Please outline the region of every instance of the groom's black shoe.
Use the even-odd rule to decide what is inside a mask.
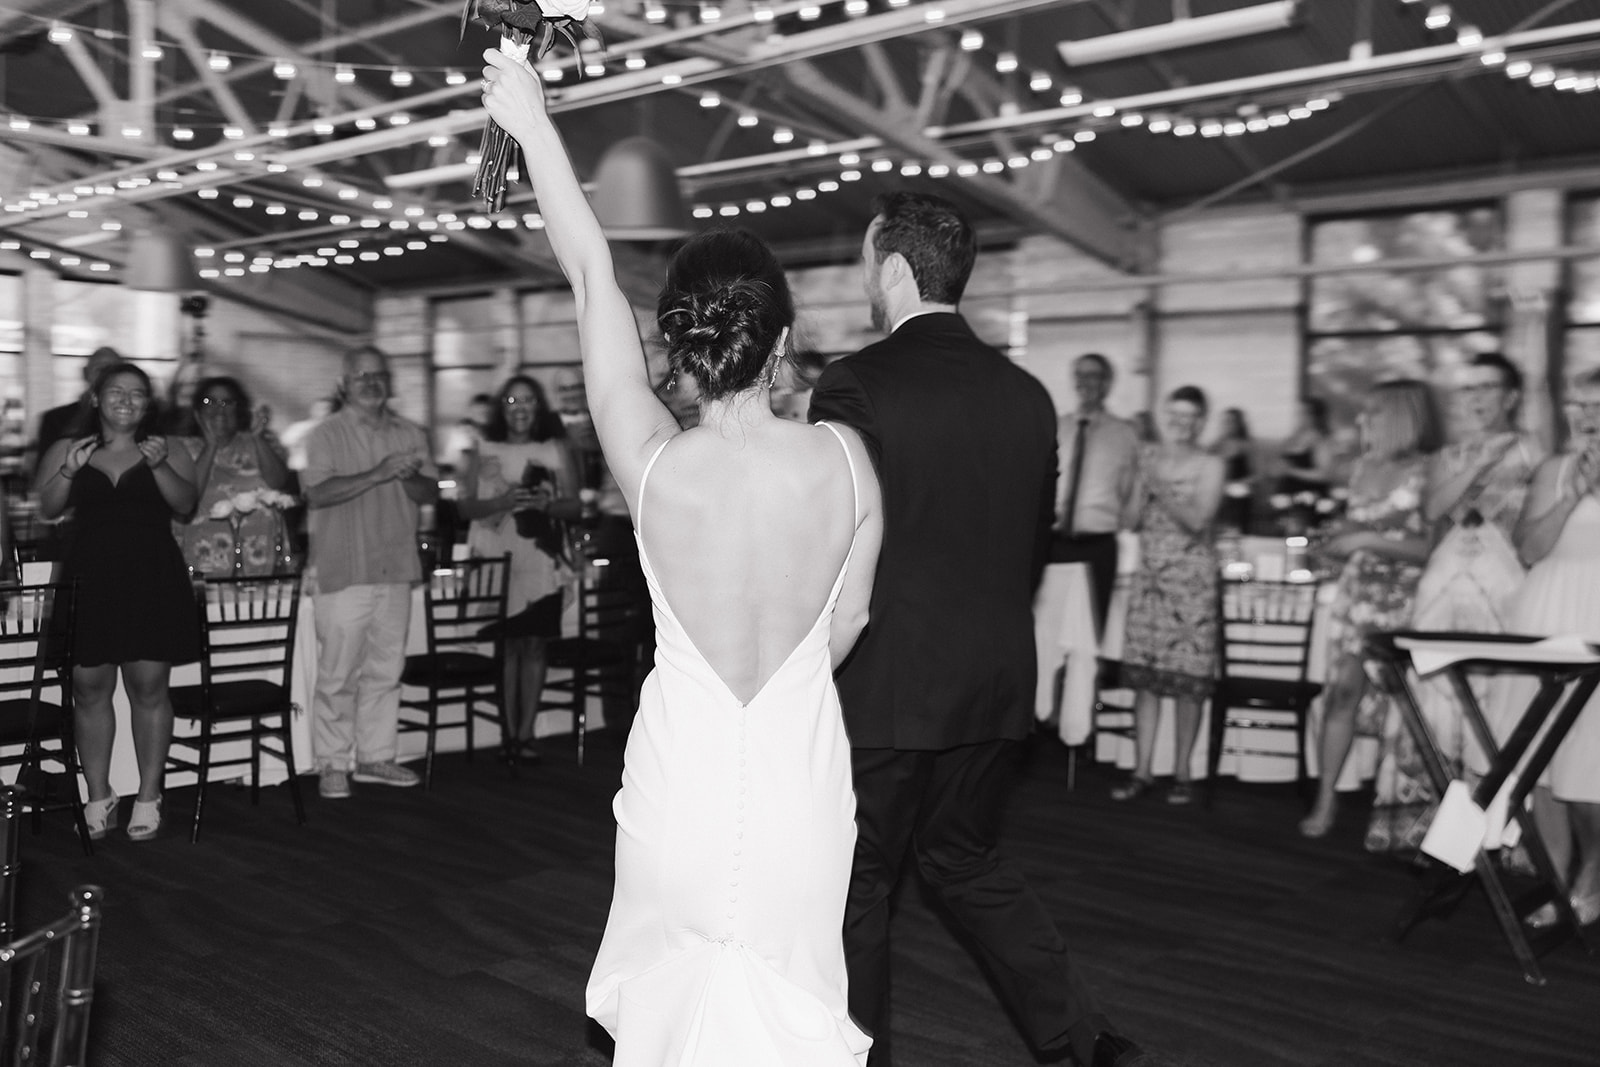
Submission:
[[[1158,1067],[1157,1059],[1123,1036],[1113,1031],[1102,1031],[1096,1036],[1091,1067]]]

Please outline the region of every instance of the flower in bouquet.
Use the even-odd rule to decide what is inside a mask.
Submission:
[[[530,54],[536,59],[545,57],[559,36],[566,38],[576,53],[580,48],[580,37],[599,41],[598,31],[587,22],[591,0],[467,0],[462,16],[462,35],[468,22],[475,20],[491,31],[501,32],[501,51],[525,62]],[[514,140],[491,118],[486,122],[480,149],[480,160],[472,191],[474,196],[483,198],[487,211],[496,212],[503,206],[509,166],[517,147]]]

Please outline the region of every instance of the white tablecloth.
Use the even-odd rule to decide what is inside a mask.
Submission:
[[[1087,566],[1083,564],[1053,564],[1048,567],[1035,600],[1035,630],[1039,661],[1036,714],[1044,722],[1056,711],[1054,684],[1057,670],[1064,668],[1059,705],[1059,736],[1068,745],[1084,744],[1092,735],[1098,659],[1120,659],[1125,628],[1129,583],[1138,566],[1139,547],[1136,533],[1119,534],[1119,577],[1109,609],[1103,649],[1095,636],[1090,604]],[[1224,754],[1218,772],[1252,781],[1292,781],[1296,774],[1293,739],[1289,733],[1254,730],[1245,744],[1252,749],[1282,748],[1283,756]],[[1241,559],[1253,564],[1258,574],[1282,574],[1285,545],[1281,538],[1247,537],[1240,540]],[[1334,590],[1331,582],[1321,587],[1307,675],[1314,681],[1324,680],[1326,665],[1326,625]],[[1360,737],[1340,779],[1340,789],[1354,789],[1373,775],[1378,751],[1375,740]],[[1095,735],[1095,759],[1128,768],[1134,767],[1134,746],[1130,738],[1105,731]],[[1175,763],[1171,702],[1164,699],[1153,764],[1154,774],[1171,774]],[[1205,776],[1210,726],[1203,721],[1190,768],[1194,777]],[[1321,713],[1320,700],[1313,705],[1308,724],[1308,760],[1311,774],[1317,774],[1316,745]],[[1117,689],[1103,694],[1108,704],[1132,706],[1132,692]],[[1239,727],[1231,727],[1228,745],[1241,741]],[[1209,703],[1202,713],[1209,716]]]
[[[296,767],[303,773],[312,768],[310,716],[315,688],[317,648],[312,597],[303,595],[298,618],[295,655],[291,684],[299,710],[292,721],[291,730]],[[131,732],[129,704],[119,678],[113,701],[117,722],[111,770],[112,789],[120,795],[131,795],[138,790],[139,779]],[[407,647],[408,655],[427,651],[423,586],[414,587]],[[572,732],[572,716],[566,712],[542,713],[535,724],[535,736]],[[399,758],[402,762],[420,758],[426,750],[426,736],[418,732],[401,735]],[[198,663],[174,666],[171,679],[172,686],[197,685],[201,681]],[[440,732],[435,749],[443,753],[465,749],[465,731],[458,729]],[[492,724],[480,722],[475,730],[479,750],[492,749],[500,740],[498,731]],[[262,784],[273,785],[287,778],[280,763],[270,757],[263,760]],[[48,581],[50,564],[27,564],[35,570],[24,572],[24,582]],[[465,711],[458,705],[446,705],[441,711],[441,723],[461,722]],[[247,742],[237,742],[217,749],[219,759],[248,753]],[[193,784],[193,774],[168,772],[166,785],[170,788]],[[603,727],[603,715],[597,700],[588,709],[588,728]],[[248,776],[248,767],[217,768],[216,778]],[[179,733],[198,733],[196,729],[180,720],[176,727]],[[574,612],[568,611],[564,622],[569,630],[576,622]],[[422,690],[406,689],[406,699],[422,696]]]

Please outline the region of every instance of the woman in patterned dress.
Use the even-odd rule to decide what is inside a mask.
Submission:
[[[1430,388],[1418,380],[1397,380],[1377,385],[1358,420],[1364,450],[1352,474],[1347,515],[1321,546],[1322,554],[1343,562],[1328,627],[1328,666],[1319,743],[1319,790],[1312,810],[1298,825],[1302,835],[1315,838],[1326,835],[1337,817],[1337,783],[1358,725],[1379,722],[1390,703],[1383,694],[1368,689],[1362,647],[1369,633],[1405,627],[1410,621],[1418,582],[1430,550],[1429,528],[1423,509],[1431,453],[1438,447],[1440,432]]]
[[[234,530],[227,520],[210,517],[211,508],[244,492],[265,489],[283,491],[289,479],[288,467],[263,425],[259,425],[248,396],[240,382],[229,376],[206,377],[195,384],[193,422],[199,428],[199,436],[175,438],[194,462],[200,499],[190,520],[176,527],[185,560],[194,573],[218,576],[232,575],[235,557]],[[281,511],[259,506],[238,524],[243,576],[271,575],[275,570],[287,533]]]
[[[1453,398],[1458,440],[1439,451],[1431,466],[1424,507],[1425,518],[1435,525],[1435,546],[1419,581],[1411,626],[1417,630],[1496,633],[1505,631],[1510,599],[1524,581],[1525,570],[1511,538],[1534,470],[1543,456],[1543,448],[1515,425],[1522,379],[1520,371],[1500,353],[1481,353],[1460,369]],[[1419,847],[1438,802],[1410,732],[1393,712],[1383,724],[1374,806],[1366,841],[1368,851],[1413,854]],[[1447,678],[1436,676],[1419,680],[1417,700],[1454,778],[1476,752],[1464,726],[1464,713]],[[1474,675],[1471,682],[1481,706],[1487,695],[1487,676]]]
[[[1204,393],[1192,386],[1183,386],[1171,393],[1163,410],[1167,439],[1161,444],[1144,446],[1140,458],[1139,481],[1130,499],[1139,510],[1136,523],[1140,536],[1140,568],[1135,574],[1127,618],[1122,673],[1124,684],[1136,690],[1135,715],[1136,766],[1129,780],[1111,790],[1114,800],[1131,800],[1152,789],[1152,763],[1161,697],[1174,698],[1176,721],[1175,783],[1167,795],[1168,803],[1185,804],[1192,800],[1189,765],[1200,722],[1201,703],[1210,695],[1216,671],[1218,562],[1211,531],[1222,496],[1225,463],[1196,444],[1208,410]]]

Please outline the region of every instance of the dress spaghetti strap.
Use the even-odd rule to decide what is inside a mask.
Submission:
[[[853,504],[853,524],[858,526],[860,521],[859,508],[859,489],[857,474],[852,455],[847,443],[837,428],[827,421],[819,421],[817,425],[826,427],[838,440],[844,452],[852,482]]]
[[[656,462],[666,446],[674,438],[668,437],[657,446],[649,459],[641,477],[638,502],[638,513],[635,517],[636,536],[642,544],[644,528],[643,523],[645,488],[650,474]]]

